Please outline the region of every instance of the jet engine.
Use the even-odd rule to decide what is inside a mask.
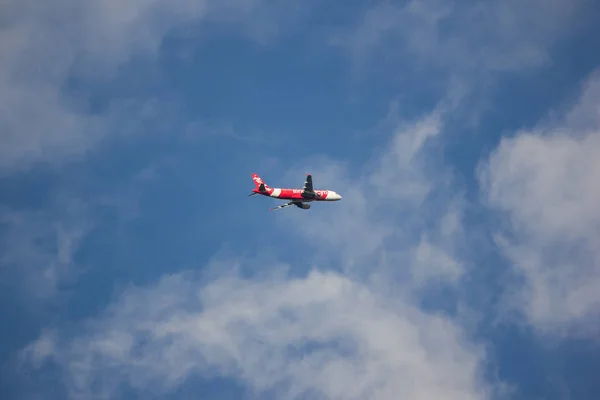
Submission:
[[[299,206],[297,207],[304,209],[310,209],[310,204],[305,203],[301,203],[296,205]]]

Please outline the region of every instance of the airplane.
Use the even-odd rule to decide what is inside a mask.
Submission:
[[[338,201],[342,199],[340,195],[334,191],[330,190],[314,190],[312,178],[311,174],[307,174],[303,189],[272,188],[267,185],[257,174],[253,173],[252,178],[256,187],[248,196],[253,196],[258,194],[279,199],[292,200],[287,203],[269,209],[275,210],[294,205],[302,209],[310,209],[311,205],[308,202],[319,201]]]

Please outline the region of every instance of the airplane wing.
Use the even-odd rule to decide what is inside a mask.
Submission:
[[[303,191],[302,193],[305,198],[319,199],[320,197],[314,190],[313,186],[312,175],[308,174],[305,181]]]
[[[312,178],[313,177],[309,174],[308,174],[305,181],[303,191],[304,193],[308,193],[310,194],[314,193]]]
[[[293,205],[295,205],[295,202],[291,201],[290,202],[283,204],[273,208],[270,208],[271,211],[276,210]]]

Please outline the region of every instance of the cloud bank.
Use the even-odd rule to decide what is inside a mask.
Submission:
[[[201,287],[188,275],[167,276],[151,287],[129,290],[114,302],[102,316],[81,328],[75,337],[63,336],[58,340],[50,335],[42,337],[27,350],[27,355],[37,360],[50,356],[64,368],[71,397],[115,398],[122,382],[140,391],[157,394],[172,390],[194,376],[212,377],[225,375],[240,380],[260,398],[296,399],[301,398],[353,399],[376,398],[380,399],[417,398],[482,399],[488,393],[479,380],[479,366],[482,361],[482,350],[466,343],[460,329],[443,316],[426,314],[414,307],[393,305],[379,295],[339,274],[314,271],[304,278],[288,279],[245,280],[235,276],[224,276]]]
[[[600,283],[600,184],[597,178],[600,173],[600,160],[597,155],[600,144],[600,110],[597,99],[600,95],[600,79],[597,71],[585,82],[580,100],[558,121],[544,123],[532,131],[518,132],[513,138],[504,138],[481,171],[484,194],[490,206],[504,214],[504,230],[497,232],[498,244],[515,269],[525,279],[524,286],[508,294],[514,307],[524,312],[529,322],[543,331],[570,332],[577,335],[597,335],[600,325],[596,322],[600,305],[600,293],[596,289]]]

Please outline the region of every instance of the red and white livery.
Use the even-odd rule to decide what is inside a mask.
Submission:
[[[308,174],[304,183],[303,189],[273,188],[269,187],[257,174],[251,174],[256,188],[248,196],[253,196],[258,194],[278,199],[286,200],[290,200],[289,202],[270,209],[275,210],[294,205],[302,209],[310,209],[309,202],[320,201],[338,201],[342,199],[340,195],[334,191],[330,190],[313,190],[312,176]]]

